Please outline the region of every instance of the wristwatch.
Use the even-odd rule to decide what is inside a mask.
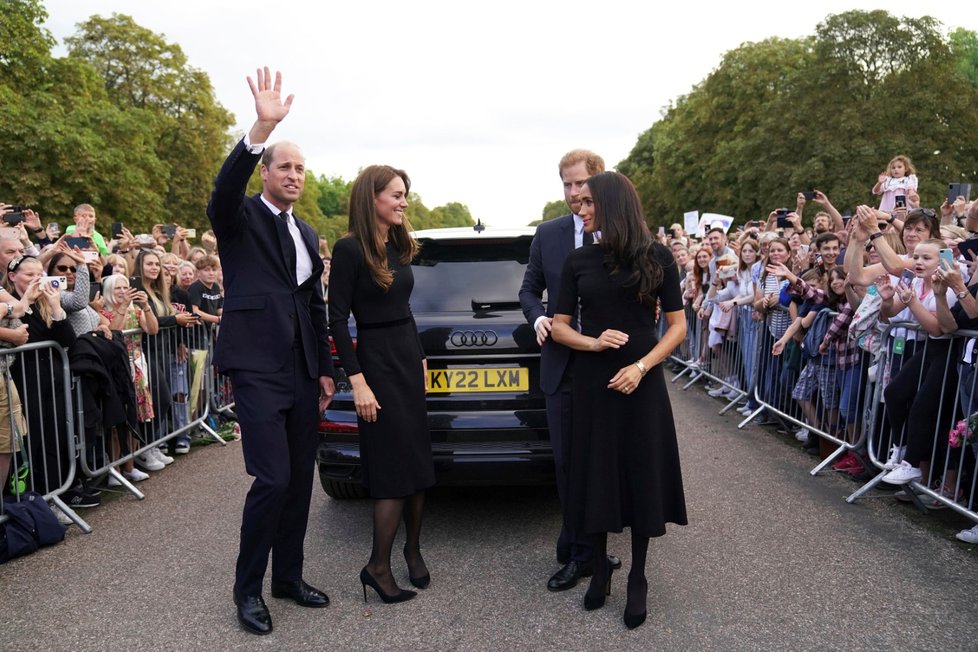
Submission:
[[[967,287],[960,292],[955,294],[956,298],[960,301],[961,300],[967,295],[969,294]]]

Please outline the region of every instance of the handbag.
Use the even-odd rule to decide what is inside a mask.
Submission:
[[[60,523],[48,504],[38,493],[31,491],[21,495],[19,501],[6,496],[3,501],[3,512],[9,519],[0,525],[0,564],[10,559],[32,553],[40,547],[51,545],[63,541],[66,528]]]

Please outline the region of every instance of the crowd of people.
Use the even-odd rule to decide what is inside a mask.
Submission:
[[[798,192],[795,207],[772,210],[766,219],[750,221],[729,231],[718,223],[697,239],[676,224],[661,237],[682,270],[681,285],[690,328],[678,368],[704,369],[719,381],[709,389],[711,396],[743,401],[737,411],[752,416],[762,407],[753,393],[774,410],[761,413],[761,421],[788,427],[778,414],[791,414],[807,425],[794,434],[812,452],[819,449],[818,430],[857,446],[832,467],[861,478],[870,468],[865,439],[858,436],[874,379],[883,383],[883,411],[869,436],[886,459],[884,482],[905,487],[895,493],[896,499],[913,500],[907,483],[922,482],[948,499],[968,505],[974,494],[974,449],[960,445],[949,447],[949,431],[978,411],[974,371],[974,339],[952,337],[956,332],[978,330],[978,203],[963,196],[947,197],[936,211],[921,204],[913,162],[905,155],[894,157],[871,190],[882,197],[878,206],[861,205],[843,214],[821,190]],[[961,540],[978,543],[978,525],[957,535]],[[817,206],[809,227],[803,219],[807,205]],[[924,498],[927,507],[944,508],[945,502]],[[965,440],[974,441],[970,429],[958,429]],[[904,322],[908,328],[886,328]]]
[[[115,387],[126,418],[113,424],[108,441],[102,442],[112,461],[141,448],[146,449],[117,468],[128,482],[141,482],[190,450],[190,438],[185,433],[168,439],[165,435],[186,425],[195,406],[189,405],[192,349],[209,350],[212,329],[221,323],[223,296],[222,268],[213,231],[204,232],[196,244],[195,230],[157,223],[149,233],[133,233],[120,222],[98,228],[95,208],[88,203],[77,206],[66,229],[56,221],[43,223],[40,215],[29,208],[0,203],[0,266],[5,272],[0,296],[0,347],[8,349],[34,343],[55,342],[67,351],[71,371],[93,343],[107,364],[115,355],[125,362],[114,367],[128,379]],[[56,490],[67,476],[69,438],[64,426],[66,410],[72,410],[63,380],[63,359],[49,346],[29,355],[0,355],[5,382],[0,383],[0,481],[6,493],[18,493],[29,487],[43,494]],[[82,477],[61,497],[73,508],[95,507],[100,503],[100,486]],[[319,242],[323,261],[330,259],[327,243]],[[89,450],[91,466],[99,466],[94,446]],[[101,477],[110,485],[121,484],[113,475]],[[328,285],[328,263],[323,284]],[[145,446],[159,440],[160,446]]]

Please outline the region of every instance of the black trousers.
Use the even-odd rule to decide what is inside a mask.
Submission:
[[[545,400],[550,438],[554,456],[556,481],[562,512],[565,511],[569,482],[573,481],[568,476],[568,453],[572,430],[572,379],[568,372],[563,378],[559,387],[553,395],[546,395]],[[592,555],[592,547],[587,536],[580,536],[566,525],[566,519],[562,519],[562,525],[557,544],[559,553],[579,562],[590,562]]]
[[[255,477],[243,508],[239,554],[236,565],[235,588],[241,596],[259,596],[270,553],[272,557],[272,579],[291,582],[302,578],[303,545],[307,524],[318,439],[318,379],[309,378],[301,346],[297,345],[282,370],[269,374],[232,369],[230,376],[236,403],[235,409],[241,428],[244,459],[247,473]]]

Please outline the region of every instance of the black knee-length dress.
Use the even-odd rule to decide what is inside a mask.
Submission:
[[[603,262],[604,248],[594,245],[577,248],[566,259],[556,313],[575,315],[580,300],[582,333],[595,337],[608,328],[626,332],[630,339],[624,347],[596,352],[573,352],[573,424],[569,455],[568,504],[564,514],[570,526],[583,533],[621,532],[627,525],[635,535],[653,537],[666,534],[665,523],[688,524],[675,427],[661,363],[650,369],[633,392],[627,395],[606,386],[616,373],[649,352],[657,342],[654,310],[638,302],[635,289],[623,288],[623,274],[612,274]],[[662,312],[683,310],[677,268],[670,251],[657,243],[652,252],[665,271],[658,292]]]
[[[428,429],[422,361],[424,356],[409,303],[414,281],[410,264],[402,264],[392,243],[387,244],[388,264],[394,275],[393,285],[386,291],[374,282],[365,263],[361,246],[355,238],[347,236],[337,241],[333,249],[329,291],[329,331],[334,341],[340,361],[349,376],[362,372],[380,407],[376,421],[371,423],[358,418],[363,484],[376,499],[410,496],[435,484],[430,437]],[[356,322],[357,341],[354,347],[348,324],[351,313]]]

